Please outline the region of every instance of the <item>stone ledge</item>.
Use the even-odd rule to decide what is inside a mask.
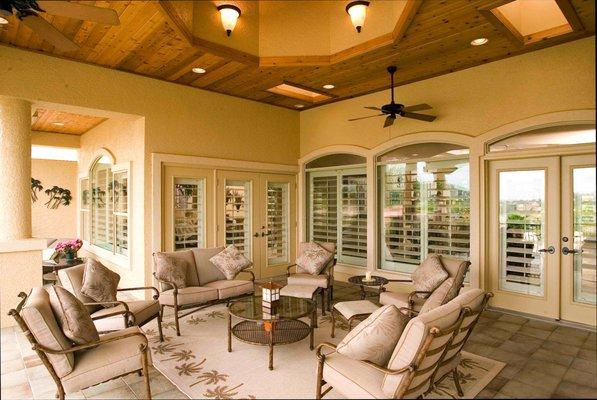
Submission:
[[[38,250],[42,250],[47,248],[47,241],[44,239],[31,238],[29,239],[22,239],[6,241],[0,241],[0,253],[7,253],[22,252]]]

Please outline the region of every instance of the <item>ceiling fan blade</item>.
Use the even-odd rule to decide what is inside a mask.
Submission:
[[[370,116],[356,118],[350,119],[347,120],[349,121],[353,121],[365,119],[370,118],[386,115],[384,114],[379,114]]]
[[[28,15],[22,18],[22,22],[31,29],[38,35],[46,41],[62,51],[69,52],[79,50],[79,46],[71,40],[65,36],[47,21],[41,17],[36,15]]]
[[[381,111],[381,109],[377,107],[364,107],[364,108],[372,110]]]
[[[424,121],[431,122],[433,121],[438,117],[429,115],[415,113],[409,112],[404,112],[402,115],[403,117],[408,118]]]
[[[431,109],[433,107],[425,103],[421,103],[423,104],[419,104],[410,106],[403,107],[405,108],[403,110],[407,112],[420,111]]]
[[[43,10],[49,14],[68,17],[81,20],[85,20],[110,25],[119,25],[120,21],[117,12],[113,9],[94,6],[69,2],[70,1],[38,0],[37,3]]]
[[[395,122],[396,116],[394,115],[389,115],[385,120],[383,127],[385,128],[391,126]]]

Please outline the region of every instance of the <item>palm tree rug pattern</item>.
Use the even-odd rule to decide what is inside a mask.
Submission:
[[[165,341],[159,342],[156,321],[142,327],[150,340],[153,365],[185,394],[194,399],[287,399],[313,398],[315,394],[315,380],[317,365],[315,351],[309,351],[309,338],[296,343],[278,346],[274,350],[274,370],[268,370],[268,347],[248,344],[232,338],[232,352],[227,352],[227,310],[224,304],[202,311],[180,320],[181,336],[177,337],[172,315],[165,314],[163,325]],[[465,398],[474,398],[500,371],[506,365],[501,362],[465,352],[463,352],[458,370]],[[336,338],[330,338],[330,315],[319,316],[318,326],[315,330],[315,344],[325,341],[337,344],[347,334],[347,327],[342,321],[336,321]],[[450,375],[440,383],[426,398],[459,398]],[[325,398],[343,398],[338,392],[332,390]]]

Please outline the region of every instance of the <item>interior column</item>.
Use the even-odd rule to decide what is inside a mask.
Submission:
[[[31,168],[31,103],[21,99],[0,96],[0,228],[0,241],[16,240],[30,238],[32,233],[31,222],[31,200],[30,196]]]

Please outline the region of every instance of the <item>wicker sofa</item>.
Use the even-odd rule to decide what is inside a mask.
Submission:
[[[223,274],[209,259],[224,250],[224,246],[212,248],[196,249],[162,253],[179,260],[185,261],[191,267],[186,269],[186,287],[181,288],[172,282],[159,279],[154,271],[153,275],[160,285],[160,293],[159,300],[162,316],[165,307],[170,307],[174,309],[174,316],[177,336],[180,336],[179,319],[201,309],[218,303],[229,302],[234,299],[248,296],[254,294],[254,283],[255,277],[252,271],[248,270],[241,271],[237,276],[243,272],[251,277],[247,280],[236,279],[228,281]],[[187,313],[180,314],[179,311],[190,309]],[[156,261],[156,253],[154,253],[154,270]]]

